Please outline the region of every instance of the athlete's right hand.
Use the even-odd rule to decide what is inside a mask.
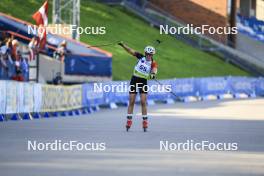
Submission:
[[[156,74],[152,73],[150,75],[150,79],[155,79],[156,78]]]

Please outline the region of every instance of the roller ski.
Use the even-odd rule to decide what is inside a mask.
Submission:
[[[128,116],[126,126],[126,131],[128,132],[132,125],[132,118],[129,118]]]
[[[147,132],[148,124],[147,118],[143,118],[142,127],[143,127],[143,131],[146,132]]]

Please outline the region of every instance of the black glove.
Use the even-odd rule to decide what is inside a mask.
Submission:
[[[156,74],[152,73],[150,75],[150,79],[155,79],[156,78]]]
[[[123,48],[124,44],[123,41],[120,41],[119,43],[118,41],[118,45],[122,46]]]

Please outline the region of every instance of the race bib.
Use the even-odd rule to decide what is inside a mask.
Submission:
[[[147,79],[150,73],[151,69],[151,65],[152,61],[147,61],[145,57],[144,57],[140,59],[134,69],[134,75],[140,77],[145,78]]]

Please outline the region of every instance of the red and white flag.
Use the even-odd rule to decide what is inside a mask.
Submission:
[[[43,49],[45,47],[46,41],[46,30],[45,28],[48,24],[48,0],[41,6],[41,7],[38,11],[33,14],[32,17],[36,22],[36,23],[39,27],[38,32],[39,41],[39,45],[40,49]]]
[[[48,25],[48,0],[46,1],[45,2],[38,11],[33,14],[32,17],[36,22],[37,25],[41,25],[41,24],[45,26]]]
[[[46,30],[45,26],[41,25],[40,25],[38,30],[39,44],[39,48],[41,49],[45,48],[46,43],[46,39],[47,33],[46,35]]]

